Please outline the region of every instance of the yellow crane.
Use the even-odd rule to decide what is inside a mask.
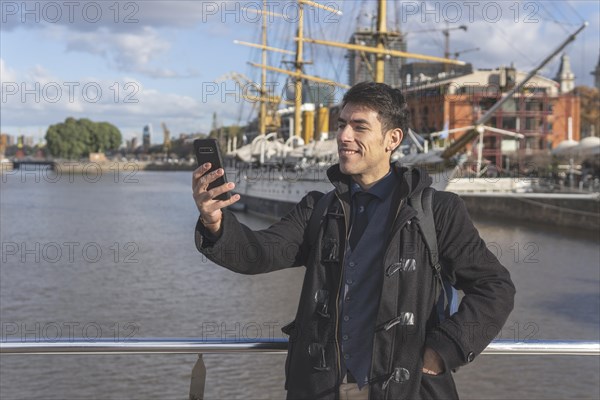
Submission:
[[[163,150],[167,156],[168,157],[171,147],[171,141],[170,132],[165,122],[161,122],[161,126],[163,130]]]

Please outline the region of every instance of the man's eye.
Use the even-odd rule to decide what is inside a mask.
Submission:
[[[342,123],[338,124],[338,129],[342,129],[347,125],[343,124],[340,124]]]

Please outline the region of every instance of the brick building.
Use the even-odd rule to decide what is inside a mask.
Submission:
[[[494,115],[487,125],[523,134],[526,138],[519,142],[510,137],[487,131],[484,135],[484,157],[501,168],[503,163],[503,156],[521,150],[531,152],[548,150],[563,140],[567,139],[569,123],[572,124],[573,140],[579,140],[580,107],[579,98],[571,93],[560,93],[560,83],[536,74],[522,90],[505,103]],[[411,127],[425,136],[433,132],[470,126],[520,81],[524,80],[527,74],[511,68],[502,67],[494,70],[476,70],[471,73],[439,80],[422,80],[417,84],[404,88],[411,113]],[[449,135],[451,142],[466,132],[456,132]]]

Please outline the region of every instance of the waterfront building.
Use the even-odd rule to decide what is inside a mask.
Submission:
[[[171,147],[171,137],[170,132],[165,123],[163,122],[161,125],[163,129],[163,151],[167,153],[168,153]]]
[[[22,135],[22,140],[21,142],[23,146],[29,147],[33,147],[34,145],[35,139],[33,136],[29,135]]]
[[[6,149],[8,146],[8,135],[4,133],[1,133],[0,136],[0,157],[3,157],[6,151]]]
[[[151,144],[152,126],[153,125],[149,124],[144,126],[143,130],[142,141],[143,148],[146,153],[149,149]]]
[[[579,98],[571,92],[561,93],[560,84],[553,80],[536,74],[520,92],[516,94],[497,111],[487,125],[523,134],[526,138],[519,142],[509,137],[487,131],[484,136],[484,157],[502,169],[503,158],[520,150],[530,154],[537,152],[545,152],[567,138],[570,130],[573,140],[579,140],[580,128],[580,105]],[[518,71],[513,67],[501,67],[494,69],[480,69],[466,74],[440,79],[423,80],[416,84],[404,86],[411,115],[411,125],[416,131],[425,135],[429,133],[470,126],[520,81],[525,80],[526,72]],[[448,134],[449,141],[456,140],[467,131],[461,131]]]
[[[130,152],[134,152],[137,149],[138,145],[138,140],[136,136],[135,136],[131,138],[129,150]]]
[[[561,62],[555,79],[559,84],[559,89],[560,93],[567,93],[572,91],[575,87],[575,76],[571,69],[569,55],[563,54],[561,58]]]

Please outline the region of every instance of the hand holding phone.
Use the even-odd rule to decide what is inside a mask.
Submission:
[[[196,139],[194,142],[194,146],[198,167],[208,163],[212,164],[210,168],[205,174],[211,173],[223,167],[223,163],[218,144],[216,139]],[[224,185],[228,182],[225,174],[223,171],[223,175],[211,182],[206,189],[207,191],[220,186]],[[215,197],[216,200],[229,200],[232,194],[228,191]]]
[[[199,167],[193,172],[192,179],[192,186],[193,196],[200,215],[200,222],[214,235],[219,236],[222,231],[222,213],[221,209],[237,202],[240,198],[239,194],[231,195],[230,191],[236,186],[232,183],[228,183],[226,178],[222,160],[216,140],[212,139],[203,139],[194,141],[194,146],[197,160]],[[209,191],[214,188],[219,195],[209,194]]]

